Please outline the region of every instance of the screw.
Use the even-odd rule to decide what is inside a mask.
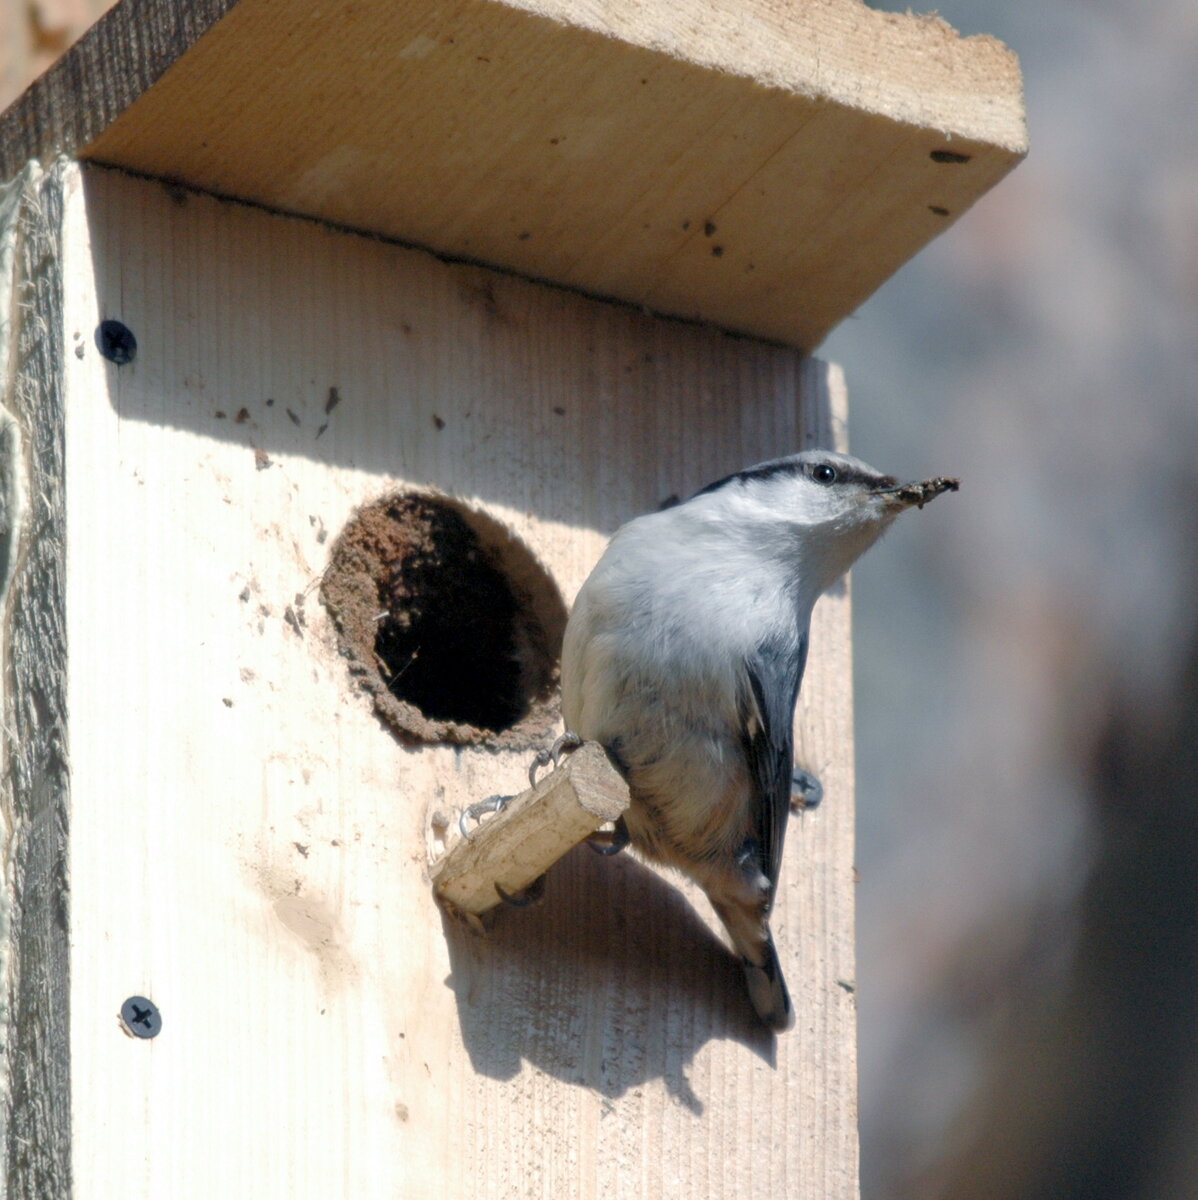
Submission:
[[[119,367],[133,361],[137,351],[136,338],[130,329],[121,322],[113,319],[105,319],[97,328],[95,336],[96,345],[102,356]]]
[[[143,996],[132,996],[122,1004],[120,1013],[122,1024],[126,1032],[136,1037],[146,1039],[155,1037],[161,1030],[162,1026],[161,1014],[153,1002]]]

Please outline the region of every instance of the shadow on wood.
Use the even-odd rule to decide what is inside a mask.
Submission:
[[[113,372],[108,400],[124,419],[177,429],[243,447],[247,468],[265,484],[300,460],[422,485],[576,527],[600,519],[605,530],[745,464],[747,456],[790,451],[800,440],[789,424],[749,450],[740,405],[760,406],[754,421],[771,421],[799,391],[800,354],[789,348],[728,337],[720,330],[649,315],[624,304],[603,303],[473,266],[445,263],[432,255],[100,168],[84,167],[82,173],[100,319],[119,318],[139,340],[138,358]],[[141,269],[158,254],[175,264],[171,279]],[[659,447],[686,442],[687,454],[676,464]],[[618,456],[619,487],[607,478]],[[95,329],[83,327],[79,336],[89,345]],[[182,327],[195,332],[185,344],[176,333]]]
[[[496,1079],[513,1079],[526,1062],[559,1079],[615,1098],[659,1077],[675,1100],[698,1115],[708,1099],[693,1092],[686,1069],[707,1041],[729,1039],[740,1043],[773,1066],[776,1039],[759,1024],[746,997],[740,963],[699,918],[685,898],[662,877],[628,855],[606,860],[579,846],[549,874],[543,901],[534,907],[501,912],[490,935],[482,938],[447,916],[444,921],[452,972],[447,982],[456,995],[462,1037],[475,1070]]]

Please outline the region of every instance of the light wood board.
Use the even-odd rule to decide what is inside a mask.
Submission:
[[[34,157],[62,151],[413,243],[639,305],[812,349],[888,277],[1007,173],[1027,151],[1020,78],[1016,57],[991,38],[961,38],[938,18],[877,12],[854,0],[815,0],[782,6],[767,0],[699,0],[580,4],[570,0],[360,0],[331,4],[310,0],[125,0],[0,122],[0,178]]]
[[[838,372],[788,350],[739,339],[105,170],[62,165],[61,259],[45,286],[62,285],[57,359],[65,405],[65,471],[46,458],[26,491],[62,524],[66,583],[51,572],[44,604],[65,606],[65,639],[29,643],[23,693],[6,698],[6,720],[39,688],[65,688],[70,772],[52,793],[69,837],[69,900],[50,889],[70,942],[55,977],[69,983],[69,1073],[62,1044],[67,1018],[40,1028],[8,1099],[29,1132],[31,1094],[69,1124],[69,1143],[40,1147],[43,1179],[73,1177],[74,1197],[416,1197],[856,1197],[852,742],[847,588],[818,605],[799,723],[800,756],[828,786],[824,807],[792,821],[775,926],[799,1021],[777,1041],[757,1025],[713,914],[696,890],[624,856],[609,862],[579,848],[552,870],[542,907],[504,913],[485,939],[444,919],[431,894],[428,850],[434,816],[524,784],[528,755],[459,747],[399,745],[351,682],[316,590],[334,536],[358,506],[398,486],[430,484],[481,506],[526,541],[570,600],[620,521],[736,467],[810,443],[843,444],[844,397]],[[119,369],[99,356],[92,335],[100,318],[120,318],[138,336],[137,360]],[[162,1034],[143,1042],[120,1032],[118,1008],[137,993],[161,1007]],[[9,773],[2,795],[16,856],[24,855],[32,820]],[[42,402],[24,393],[9,407],[28,428]],[[30,1151],[9,1142],[9,1177],[20,1180]],[[28,901],[30,882],[9,868],[9,900]],[[57,1195],[52,1186],[17,1182],[12,1194]],[[57,230],[54,206],[40,200],[46,230]]]

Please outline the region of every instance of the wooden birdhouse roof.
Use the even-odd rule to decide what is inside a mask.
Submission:
[[[190,0],[123,0],[0,118],[0,174],[9,178],[28,160],[64,153],[418,245],[437,252],[811,350],[899,267],[1009,171],[1027,150],[1020,75],[1015,55],[989,37],[962,38],[937,18],[878,12],[854,0],[779,5],[762,0],[653,0],[643,3],[560,0]]]

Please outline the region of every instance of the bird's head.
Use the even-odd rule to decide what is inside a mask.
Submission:
[[[917,483],[903,483],[850,456],[823,450],[810,450],[755,465],[709,485],[693,498],[710,506],[735,531],[781,557],[796,557],[805,575],[823,589],[834,583],[904,509],[922,506],[943,492],[959,488],[957,479],[937,478]]]

